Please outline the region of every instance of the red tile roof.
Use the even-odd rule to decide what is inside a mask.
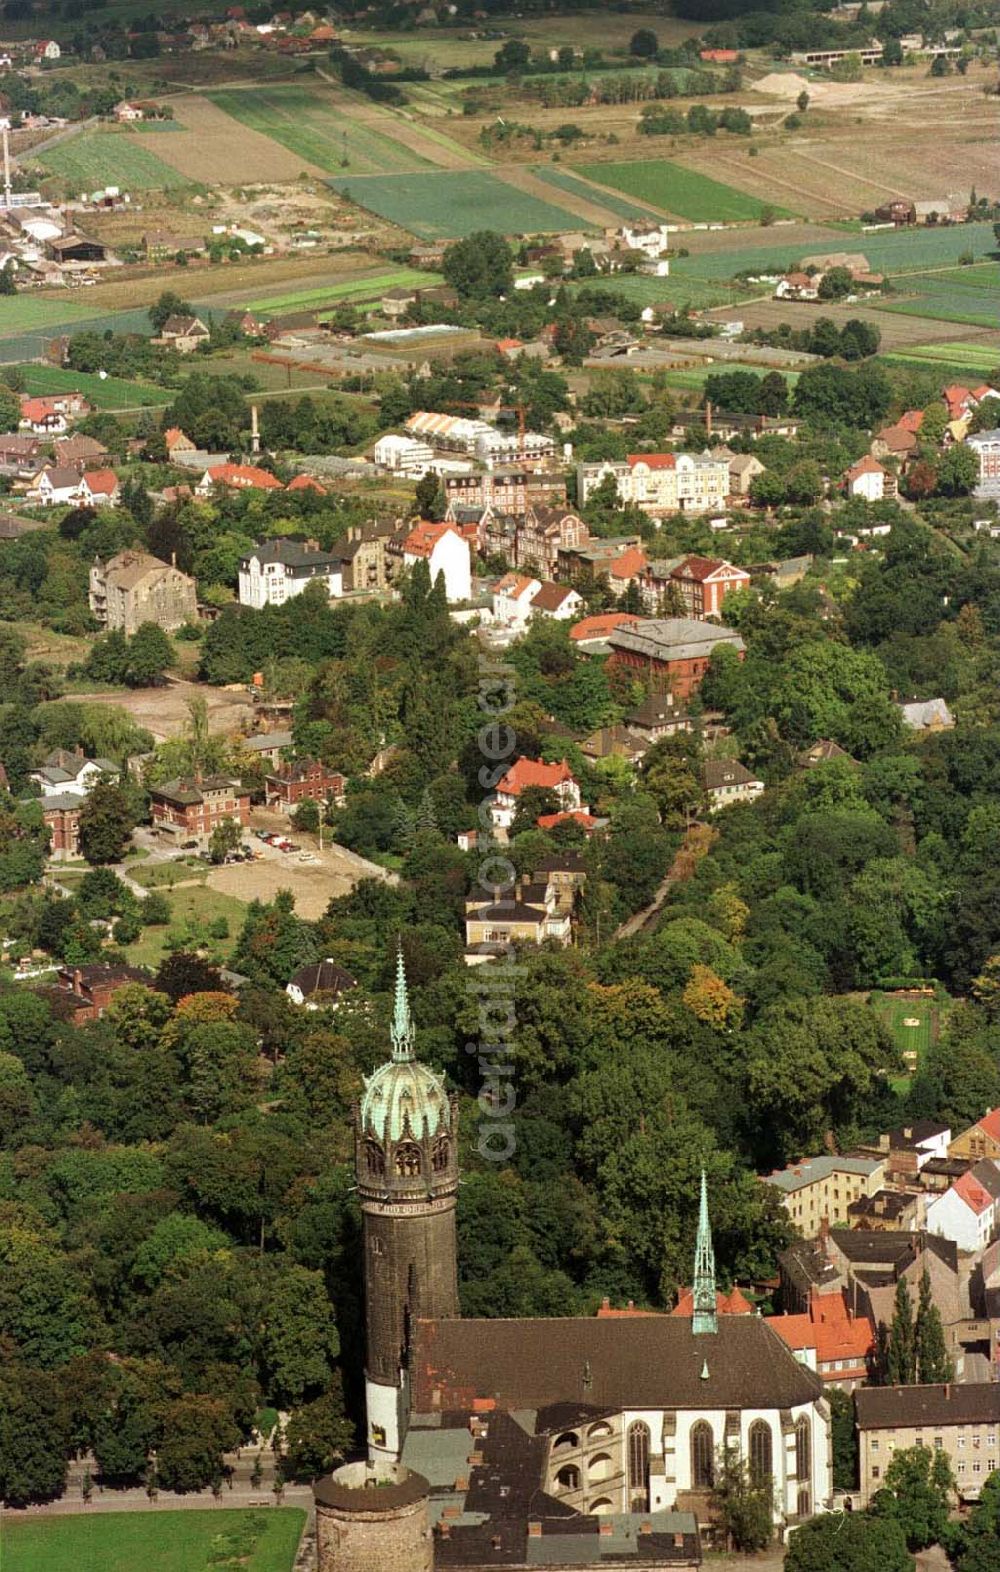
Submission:
[[[507,771],[497,787],[498,792],[507,795],[516,796],[529,787],[539,787],[545,789],[554,789],[564,783],[573,781],[573,775],[565,759],[557,764],[547,764],[541,761],[521,758]]]
[[[994,1140],[1000,1141],[1000,1107],[991,1110],[981,1119],[977,1123],[977,1127]]]
[[[886,472],[883,466],[870,455],[866,455],[845,471],[845,479],[851,481],[867,474],[885,474]]]
[[[628,549],[619,557],[612,562],[609,568],[609,577],[619,579],[630,579],[640,572],[647,564],[648,560],[644,551],[639,546]]]
[[[627,462],[631,468],[640,463],[647,465],[651,469],[672,469],[676,467],[676,456],[672,454],[661,454],[657,453],[643,454],[627,454]]]
[[[290,492],[309,491],[325,496],[327,492],[326,488],[314,477],[304,474],[300,474],[295,476],[286,489]]]
[[[793,1351],[815,1348],[818,1365],[837,1360],[863,1368],[874,1344],[872,1323],[865,1317],[852,1317],[842,1292],[823,1295],[813,1293],[807,1314],[766,1316],[767,1323]],[[835,1374],[841,1377],[849,1372],[843,1369]]]
[[[581,810],[565,811],[541,815],[536,820],[537,826],[545,832],[564,822],[576,822],[588,833],[596,829],[600,821],[592,815]]]
[[[421,519],[413,528],[404,543],[404,553],[416,556],[429,557],[437,544],[446,533],[453,533],[460,536],[458,529],[452,523],[437,523]]]
[[[716,1314],[735,1315],[749,1315],[754,1313],[754,1306],[747,1300],[737,1286],[728,1294],[720,1290],[716,1290]],[[677,1304],[671,1312],[673,1316],[692,1317],[694,1312],[693,1290],[684,1287],[680,1292]]]
[[[727,565],[723,559],[710,559],[695,555],[688,555],[671,572],[671,578],[681,578],[692,579],[698,582],[704,582],[721,569]]]
[[[897,425],[912,434],[918,433],[924,420],[924,410],[907,410],[899,418]]]
[[[570,630],[570,639],[575,642],[603,638],[616,629],[641,623],[644,619],[638,615],[619,612],[590,615],[576,623]]]
[[[105,495],[113,495],[118,488],[118,479],[113,469],[104,469],[84,472],[83,479],[91,493]]]
[[[282,484],[273,474],[256,466],[230,463],[225,463],[220,465],[210,467],[207,472],[211,480],[215,483],[240,488],[244,487],[269,490],[282,489]]]
[[[973,1175],[971,1171],[967,1171],[956,1180],[953,1186],[953,1190],[978,1217],[992,1205],[993,1199],[987,1190]]]
[[[543,582],[531,602],[533,607],[545,612],[554,612],[560,610],[567,598],[577,593],[572,588],[551,582]]]

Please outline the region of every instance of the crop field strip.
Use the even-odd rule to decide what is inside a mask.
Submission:
[[[97,129],[87,131],[58,143],[38,154],[29,155],[29,161],[39,164],[48,174],[65,180],[78,191],[92,190],[111,183],[125,190],[168,189],[186,184],[186,177],[142,143],[138,137],[125,132]]]
[[[806,243],[801,239],[783,238],[780,229],[764,231],[770,238],[766,244],[725,246],[710,250],[693,250],[691,255],[672,262],[672,271],[707,278],[730,278],[736,273],[752,269],[764,272],[781,271],[807,254],[840,251],[863,253],[873,268],[891,275],[901,290],[903,276],[925,275],[929,269],[957,264],[958,257],[968,251],[983,259],[997,248],[989,223],[874,233],[855,231],[827,231],[825,240]]]
[[[622,219],[628,221],[647,222],[660,219],[661,215],[654,207],[629,200],[611,191],[598,188],[590,181],[567,169],[543,165],[532,167],[532,172],[538,179],[568,195],[577,195],[587,200],[598,203]]]
[[[149,143],[152,150],[187,180],[206,184],[292,182],[304,174],[322,175],[325,168],[238,120],[212,102],[210,87],[205,93],[191,92],[172,100],[180,134],[165,138],[136,131],[131,134],[133,139]]]
[[[383,272],[367,278],[349,280],[340,283],[288,292],[277,296],[271,295],[247,302],[246,309],[257,311],[266,316],[291,311],[313,309],[347,300],[361,301],[375,299],[389,289],[409,285],[416,287],[440,284],[440,274],[407,268],[400,268],[389,272]]]
[[[109,411],[136,408],[142,406],[163,406],[173,401],[177,390],[168,389],[143,381],[133,381],[112,377],[102,378],[95,373],[81,373],[59,367],[31,364],[23,368],[25,392],[37,396],[77,390],[83,393],[96,408]]]
[[[215,109],[302,158],[325,173],[391,174],[413,169],[456,168],[488,164],[480,154],[464,148],[436,127],[424,126],[413,118],[412,111],[394,111],[374,104],[360,95],[349,92],[325,77],[309,85],[283,84],[217,90],[207,95]]]
[[[573,165],[574,171],[597,185],[608,187],[656,207],[666,214],[696,222],[750,221],[758,219],[767,204],[741,191],[664,159],[646,159],[615,163],[582,163]],[[771,204],[779,216],[790,216],[786,210]]]
[[[888,298],[881,306],[880,310],[907,315],[917,315],[946,322],[1000,329],[1000,264],[988,263],[975,266],[951,268],[945,271],[902,275],[896,279],[896,290],[910,297],[901,299]]]
[[[339,194],[422,239],[455,238],[485,229],[494,229],[509,235],[529,235],[580,229],[580,220],[567,210],[516,190],[498,174],[485,170],[423,172],[407,175],[333,178],[328,182]]]

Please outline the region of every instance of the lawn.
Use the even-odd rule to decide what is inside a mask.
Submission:
[[[663,159],[651,159],[617,163],[593,163],[574,166],[579,174],[601,186],[606,186],[648,203],[667,213],[696,222],[733,222],[758,220],[765,207],[771,206],[777,216],[788,216],[787,211]]]
[[[951,1002],[930,994],[924,997],[902,997],[898,995],[873,992],[870,997],[870,1004],[887,1028],[907,1067],[903,1076],[894,1079],[893,1083],[897,1090],[906,1088],[912,1075],[922,1062],[931,1043],[936,1040]]]
[[[405,145],[405,123],[400,122],[401,139],[397,140],[354,119],[323,100],[322,91],[296,85],[265,87],[256,85],[251,89],[236,89],[206,94],[214,105],[253,130],[270,137],[301,158],[332,174],[344,168],[364,175],[433,167],[428,160]]]
[[[31,364],[21,367],[26,392],[36,396],[74,390],[81,391],[96,408],[109,411],[133,408],[140,406],[164,406],[176,398],[176,390],[166,389],[147,382],[108,377],[103,380],[97,373],[81,373],[52,366]]]
[[[171,921],[168,925],[145,928],[140,938],[126,949],[130,964],[155,970],[168,952],[166,940],[170,934],[184,933],[187,921],[205,925],[223,917],[229,926],[229,938],[210,941],[218,944],[221,953],[228,956],[243,924],[246,912],[244,903],[230,896],[211,889],[203,883],[179,885],[171,890],[167,882],[156,886],[167,898],[171,907]]]
[[[439,284],[441,275],[414,269],[401,268],[363,278],[355,278],[326,286],[287,292],[280,295],[263,297],[249,303],[247,309],[268,313],[276,313],[332,304],[348,299],[359,300],[379,298],[387,289],[405,285],[422,286]]]
[[[5,1519],[0,1559],[4,1572],[227,1572],[291,1572],[305,1520],[303,1509],[288,1508],[192,1510],[157,1512],[75,1514],[45,1519]]]
[[[184,177],[127,133],[110,130],[93,130],[59,143],[32,158],[50,174],[65,180],[76,192],[88,191],[113,183],[124,190],[164,189],[185,185]]]
[[[498,174],[482,170],[463,170],[354,178],[340,177],[328,182],[339,194],[417,236],[429,240],[464,236],[479,230],[496,230],[505,234],[519,236],[581,229],[580,218],[556,205],[541,201],[506,184]]]

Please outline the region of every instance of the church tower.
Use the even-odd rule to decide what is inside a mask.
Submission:
[[[708,1208],[706,1174],[702,1168],[699,1219],[697,1235],[693,1287],[693,1310],[692,1331],[694,1335],[715,1334],[718,1330],[715,1267],[714,1253]]]
[[[364,1093],[355,1110],[356,1173],[362,1211],[366,1321],[366,1396],[369,1454],[374,1460],[398,1458],[405,1434],[408,1387],[407,1359],[413,1318],[451,1318],[459,1315],[455,1215],[457,1184],[457,1103],[436,1073],[416,1060],[402,951],[398,952],[390,1059],[366,1079]]]

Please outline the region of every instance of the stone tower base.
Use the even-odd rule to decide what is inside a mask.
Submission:
[[[428,1482],[424,1477],[398,1464],[360,1461],[344,1465],[314,1485],[318,1572],[433,1572],[433,1545],[428,1516]]]

